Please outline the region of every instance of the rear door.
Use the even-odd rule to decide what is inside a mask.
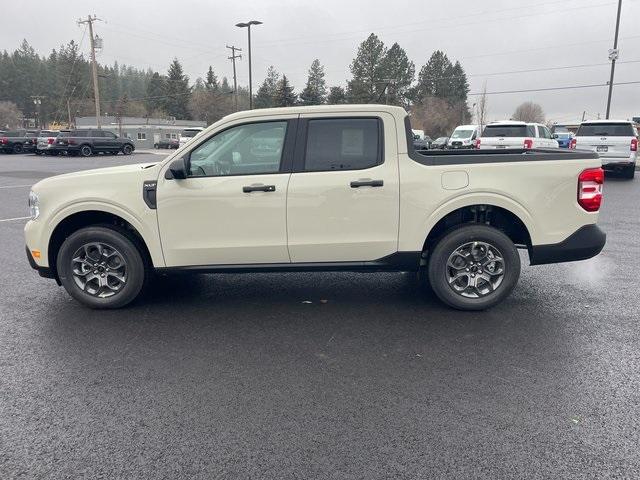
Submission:
[[[322,115],[314,114],[301,115],[294,161],[294,169],[289,184],[287,199],[287,228],[289,253],[292,262],[372,261],[397,252],[398,244],[399,200],[398,156],[395,121],[391,115],[384,113],[372,115],[339,113]]]

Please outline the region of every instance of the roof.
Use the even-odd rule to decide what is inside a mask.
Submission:
[[[588,124],[619,123],[624,123],[631,124],[635,123],[629,120],[606,119],[600,119],[598,120],[587,120],[580,123],[584,124]]]
[[[347,104],[345,105],[326,105],[304,106],[257,109],[233,113],[223,118],[226,120],[232,120],[236,118],[245,118],[249,116],[285,115],[294,114],[328,113],[341,112],[388,112],[394,115],[398,115],[407,116],[406,110],[401,107],[376,104]]]
[[[103,126],[112,125],[119,125],[120,123],[124,126],[129,125],[157,125],[181,127],[205,127],[207,122],[192,120],[182,120],[167,118],[126,117],[121,117],[120,121],[114,116],[101,116],[101,122]],[[95,116],[86,116],[84,117],[76,117],[75,122],[77,127],[91,127],[96,125]]]

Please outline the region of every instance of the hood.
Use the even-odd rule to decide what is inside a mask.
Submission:
[[[109,167],[78,171],[54,176],[46,178],[35,184],[34,188],[46,187],[45,188],[56,186],[56,184],[68,184],[68,182],[76,180],[89,181],[100,181],[100,178],[104,178],[123,175],[129,176],[148,172],[150,177],[157,176],[156,169],[157,171],[159,163],[155,162],[151,163],[146,163]]]

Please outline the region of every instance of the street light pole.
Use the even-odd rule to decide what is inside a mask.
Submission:
[[[248,53],[249,75],[249,109],[253,109],[252,86],[252,72],[251,49],[251,25],[259,25],[263,23],[262,21],[252,20],[248,22],[243,22],[236,24],[237,27],[242,28],[247,28],[248,32]]]
[[[606,119],[609,119],[613,85],[614,80],[615,64],[616,60],[618,57],[618,40],[619,28],[621,13],[622,0],[618,0],[618,6],[617,15],[615,31],[614,44],[613,49],[609,53],[609,57],[611,61],[611,71],[609,84],[607,104],[606,111]]]

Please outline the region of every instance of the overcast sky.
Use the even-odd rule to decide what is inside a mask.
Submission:
[[[453,60],[460,60],[469,78],[471,93],[480,92],[485,81],[489,92],[607,83],[609,75],[608,49],[612,47],[617,5],[617,0],[393,0],[256,0],[252,1],[174,0],[67,0],[60,2],[37,0],[3,0],[2,19],[14,18],[20,21],[3,22],[0,32],[0,47],[13,51],[25,37],[42,55],[72,39],[81,42],[84,28],[75,25],[79,15],[95,14],[105,21],[96,25],[96,33],[104,39],[104,49],[98,60],[103,63],[117,62],[164,72],[174,56],[180,60],[192,81],[204,75],[210,63],[218,75],[231,77],[232,68],[225,45],[236,45],[246,51],[246,30],[233,27],[238,21],[261,20],[265,24],[252,28],[254,93],[270,65],[288,76],[298,91],[303,88],[309,65],[315,57],[324,63],[328,85],[344,85],[350,76],[349,65],[362,41],[373,31],[389,46],[398,41],[419,69],[435,49],[441,49]],[[589,119],[605,113],[607,87],[491,95],[488,102],[489,120],[507,118],[521,101],[532,100],[542,105],[548,119],[562,121],[579,119],[584,109]],[[620,57],[616,70],[615,82],[640,82],[640,0],[623,0],[619,47]],[[640,83],[614,87],[612,117],[623,118],[640,115],[640,87]],[[248,65],[244,55],[238,66],[239,84],[248,84]],[[581,67],[522,73],[508,72],[569,66]],[[85,36],[82,49],[88,53],[88,40]],[[476,97],[470,95],[470,107]]]

